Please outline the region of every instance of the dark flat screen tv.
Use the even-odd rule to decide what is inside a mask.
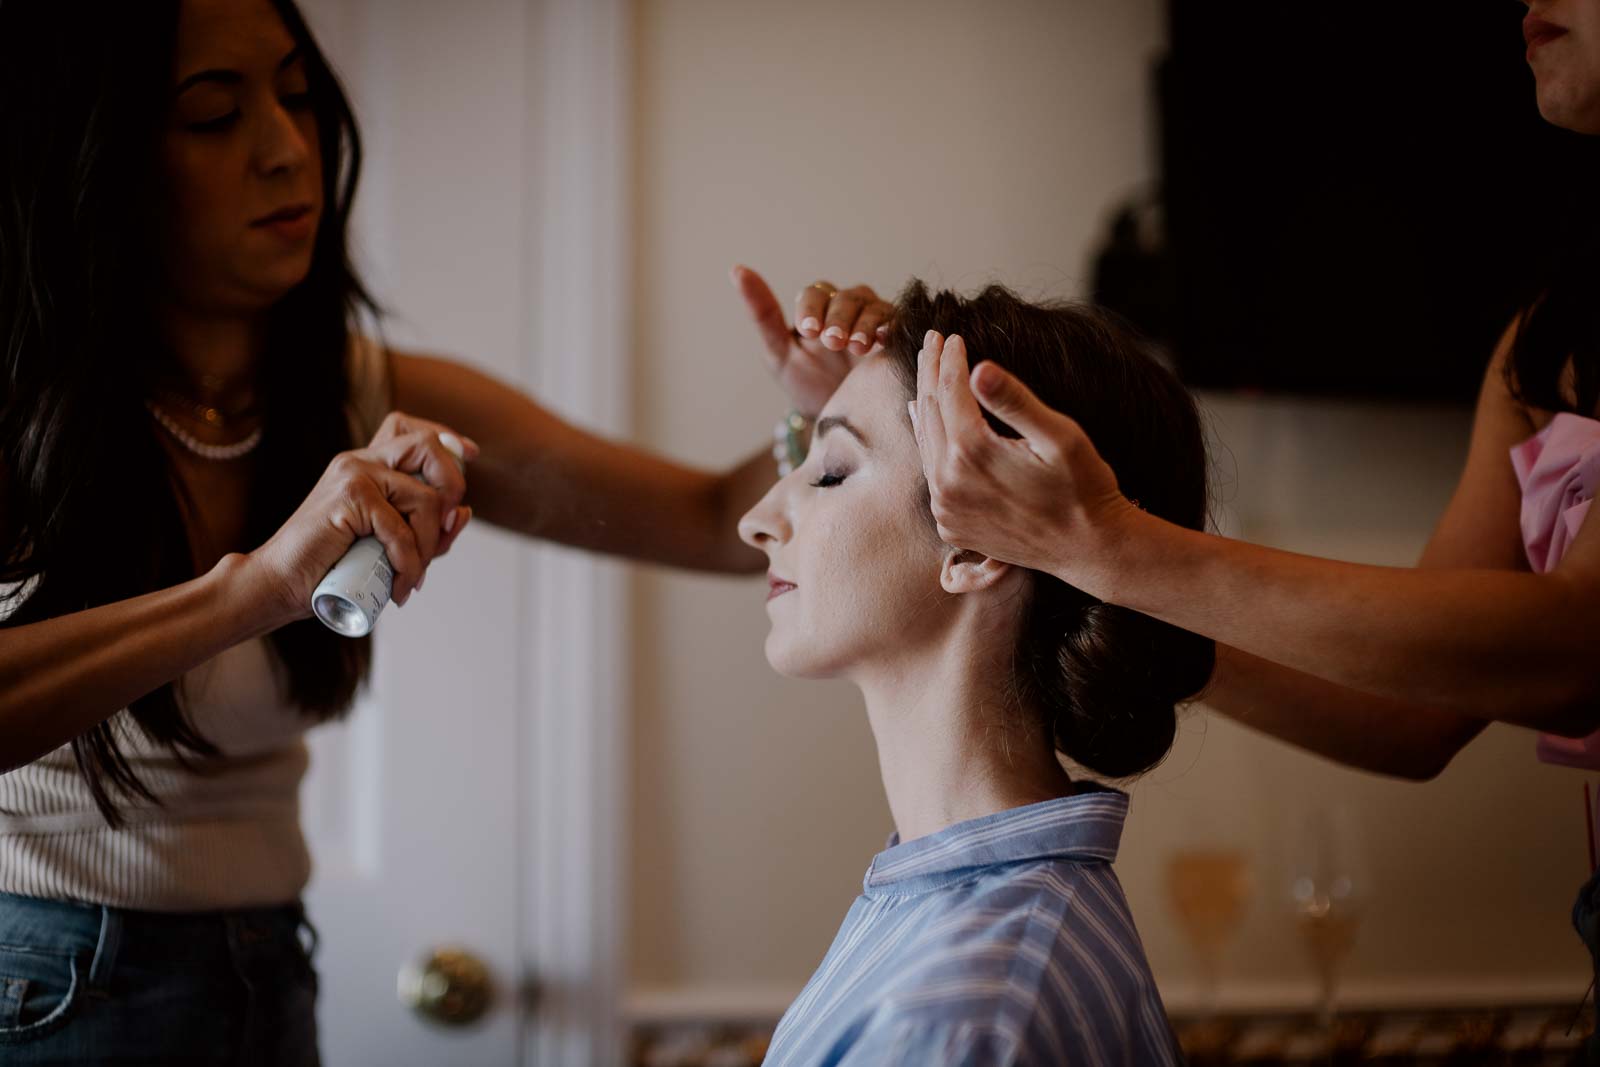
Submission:
[[[1161,311],[1142,324],[1164,340],[1185,379],[1194,386],[1422,400],[1471,400],[1497,338],[1567,244],[1591,239],[1600,191],[1600,141],[1555,129],[1540,119],[1520,28],[1524,7],[1506,0],[1405,0],[1397,4],[1169,1],[1170,50],[1158,69],[1163,230],[1161,281]]]

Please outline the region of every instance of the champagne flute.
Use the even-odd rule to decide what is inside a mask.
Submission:
[[[1222,960],[1243,919],[1254,886],[1248,854],[1241,849],[1219,844],[1184,848],[1173,853],[1167,863],[1167,883],[1169,903],[1189,941],[1200,971],[1200,1015],[1210,1017],[1216,1010]]]
[[[1373,889],[1356,822],[1348,808],[1322,808],[1309,813],[1290,852],[1290,896],[1300,934],[1317,974],[1319,985],[1318,1019],[1332,1039],[1340,971],[1353,945]]]

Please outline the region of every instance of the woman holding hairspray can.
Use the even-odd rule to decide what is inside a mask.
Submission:
[[[0,986],[0,1059],[8,1063],[229,1062],[244,1047],[266,1063],[315,1064],[314,973],[300,939],[308,861],[293,802],[306,762],[302,732],[348,707],[370,664],[370,638],[342,636],[311,617],[314,590],[360,538],[373,538],[383,557],[381,598],[405,604],[474,517],[534,537],[696,569],[759,572],[764,558],[738,540],[736,519],[776,477],[770,446],[726,473],[697,471],[585,433],[511,388],[448,360],[396,353],[352,332],[352,313],[369,303],[346,255],[346,223],[361,156],[351,109],[292,0],[171,0],[85,5],[48,0],[7,0],[0,8]],[[840,292],[820,281],[800,293],[793,328],[762,280],[741,268],[734,279],[755,315],[779,380],[800,412],[815,412],[893,310],[865,287]]]

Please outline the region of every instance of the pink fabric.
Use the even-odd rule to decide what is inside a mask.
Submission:
[[[1600,421],[1570,413],[1557,414],[1546,428],[1511,449],[1511,461],[1522,490],[1521,529],[1528,561],[1535,573],[1547,573],[1559,563],[1581,526],[1600,481]],[[1600,771],[1600,730],[1584,739],[1569,739],[1541,733],[1536,750],[1541,761]]]

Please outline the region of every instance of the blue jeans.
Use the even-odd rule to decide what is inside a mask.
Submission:
[[[45,900],[0,893],[0,1065],[200,1064],[317,1066],[315,1003],[317,981],[311,960],[316,938],[299,905],[207,913],[162,914]]]

